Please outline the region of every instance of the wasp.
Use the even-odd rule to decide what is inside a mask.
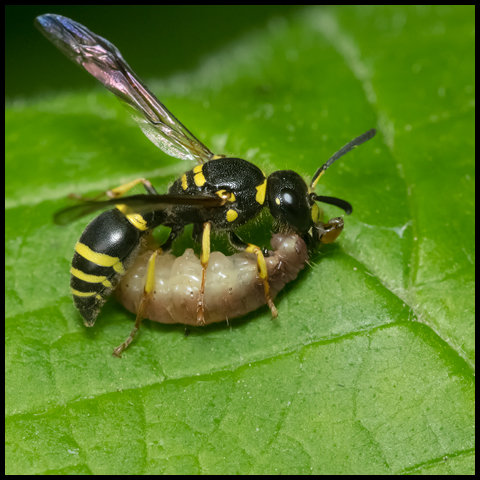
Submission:
[[[193,239],[201,244],[201,260],[202,272],[196,311],[196,325],[205,325],[205,282],[210,253],[211,231],[225,231],[230,242],[236,250],[254,254],[266,302],[274,319],[278,314],[271,296],[265,256],[269,253],[258,246],[242,240],[234,230],[256,217],[265,207],[269,210],[279,230],[296,234],[311,248],[334,241],[344,227],[338,228],[339,223],[326,224],[321,221],[321,212],[316,202],[321,202],[342,208],[348,216],[353,210],[349,202],[337,198],[317,195],[314,190],[320,178],[337,159],[370,139],[377,133],[374,128],[354,139],[337,152],[315,172],[309,185],[293,170],[274,171],[267,177],[260,168],[246,160],[215,154],[204,145],[153,95],[125,61],[117,48],[107,40],[93,33],[84,26],[68,18],[53,14],[46,14],[35,18],[35,24],[39,31],[71,60],[91,74],[122,101],[149,140],[167,154],[182,160],[196,161],[198,165],[185,173],[172,184],[166,194],[159,194],[148,179],[140,178],[103,193],[110,199],[100,200],[100,196],[57,212],[54,219],[57,224],[65,224],[102,208],[115,207],[102,213],[88,225],[76,245],[71,267],[71,291],[75,305],[83,318],[86,326],[93,326],[102,306],[136,259],[143,241],[156,227],[163,225],[171,229],[168,239],[151,254],[148,264],[143,296],[138,307],[135,325],[127,340],[114,350],[114,355],[119,356],[131,342],[138,330],[154,288],[155,257],[170,250],[174,241],[188,224],[193,224]],[[140,183],[145,188],[146,194],[123,196]]]

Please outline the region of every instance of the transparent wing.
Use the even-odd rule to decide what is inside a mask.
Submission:
[[[116,47],[105,39],[93,33],[81,24],[60,15],[46,14],[35,18],[35,25],[44,36],[69,58],[92,75],[119,98],[147,137],[158,147],[171,156],[184,160],[195,160],[201,163],[211,158],[215,155],[195,137],[147,88],[128,65]]]
[[[225,204],[225,200],[217,196],[212,197],[204,195],[180,195],[176,194],[154,195],[139,194],[120,198],[101,201],[83,201],[80,203],[60,210],[54,214],[54,222],[59,225],[65,225],[93,212],[117,205],[125,205],[129,207],[132,213],[146,213],[165,209],[173,205],[186,205],[198,208],[212,208],[221,206]]]

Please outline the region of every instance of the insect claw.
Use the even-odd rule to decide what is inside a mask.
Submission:
[[[278,316],[278,312],[274,304],[272,299],[269,297],[268,296],[267,301],[271,311],[272,316],[271,320],[273,320],[277,318]]]
[[[123,344],[118,347],[112,352],[112,356],[116,357],[117,358],[122,358],[121,353],[123,352],[124,348],[124,344]]]

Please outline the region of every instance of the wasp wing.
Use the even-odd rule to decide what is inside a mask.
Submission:
[[[74,221],[84,216],[104,208],[120,205],[126,205],[129,209],[128,213],[137,213],[141,214],[166,209],[174,205],[185,205],[200,208],[211,208],[221,206],[225,204],[225,200],[217,196],[213,197],[198,195],[177,195],[173,194],[153,195],[139,194],[120,198],[101,201],[82,201],[82,203],[62,209],[55,213],[53,218],[55,223],[59,225],[65,225]]]
[[[46,14],[35,18],[35,25],[44,36],[69,58],[92,75],[119,98],[147,137],[158,147],[169,155],[184,160],[195,160],[200,163],[208,160],[215,155],[191,133],[148,89],[128,65],[117,48],[107,40],[91,32],[84,26],[66,17],[53,14]]]

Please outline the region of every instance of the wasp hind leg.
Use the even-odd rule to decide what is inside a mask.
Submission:
[[[157,192],[152,185],[150,181],[144,178],[139,178],[132,181],[107,191],[103,194],[111,198],[118,198],[124,195],[130,190],[139,184],[142,183],[144,187],[148,194],[157,194]]]
[[[263,282],[266,301],[271,310],[272,320],[278,316],[278,312],[270,295],[270,289],[268,281],[268,276],[266,264],[263,252],[258,246],[244,242],[241,238],[232,231],[229,231],[229,240],[233,247],[239,250],[255,254],[257,258],[257,266],[259,277]]]
[[[197,306],[197,325],[201,326],[205,325],[204,304],[205,285],[206,279],[206,275],[210,253],[210,243],[211,223],[207,222],[203,224],[202,243],[201,261],[202,269],[202,275],[198,301]]]
[[[106,197],[114,199],[115,198],[119,198],[124,195],[130,190],[136,186],[141,183],[144,187],[148,194],[156,194],[158,193],[152,185],[150,181],[144,178],[139,178],[132,181],[109,190],[102,192],[94,197],[86,197],[82,195],[74,194],[70,194],[69,198],[77,200],[91,201],[94,200],[94,201],[99,200],[106,196]]]
[[[161,250],[154,252],[150,257],[148,264],[146,278],[143,295],[137,310],[137,314],[135,324],[128,338],[113,351],[113,356],[120,357],[122,352],[129,346],[140,327],[141,322],[144,317],[144,312],[147,305],[153,295],[155,287],[155,263],[157,255],[161,254]]]

